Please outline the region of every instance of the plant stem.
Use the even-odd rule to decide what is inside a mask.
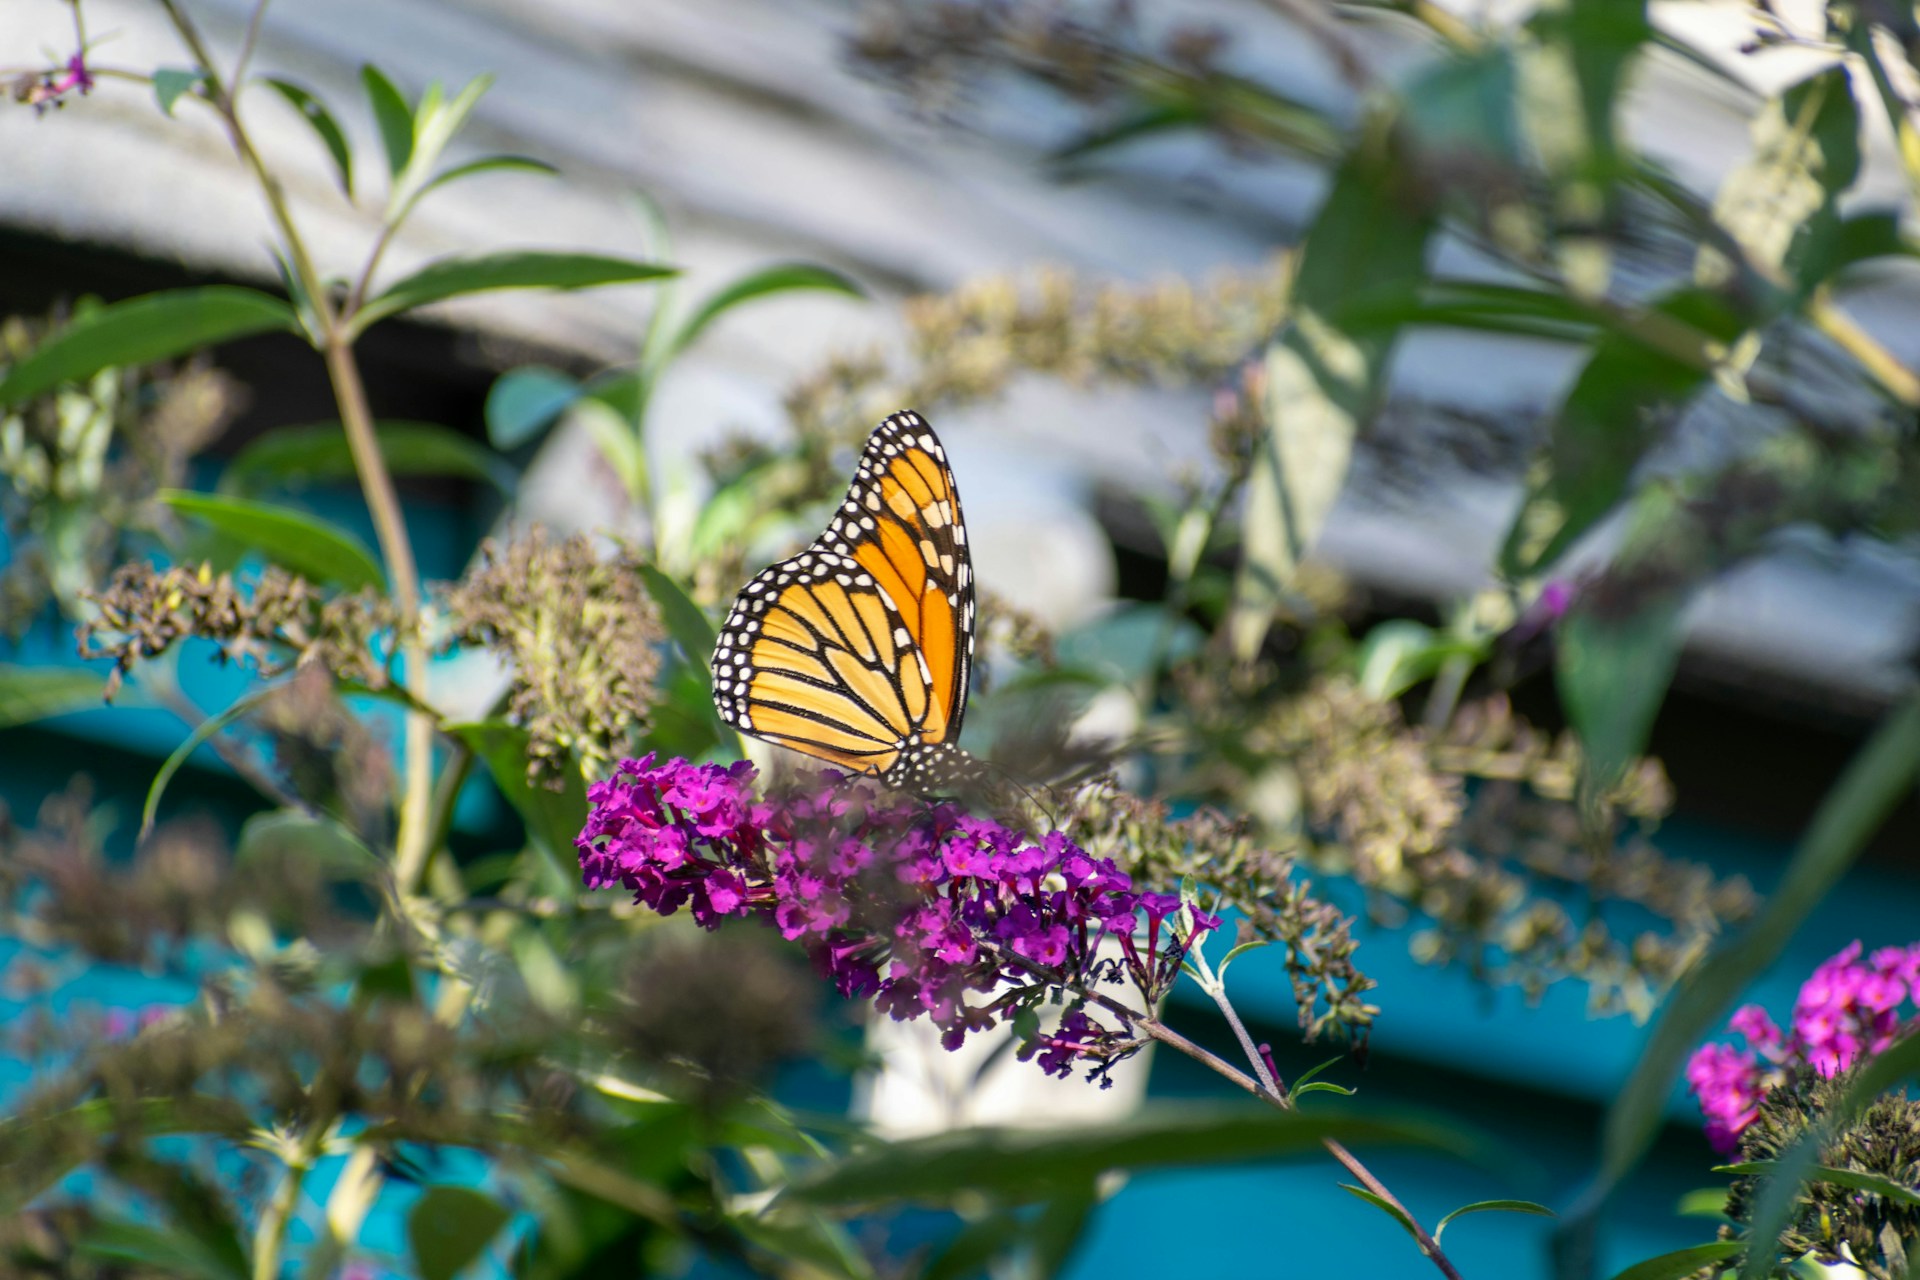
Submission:
[[[278,1280],[281,1269],[281,1256],[287,1228],[298,1205],[305,1178],[324,1147],[330,1127],[327,1123],[310,1126],[287,1162],[287,1170],[263,1212],[255,1233],[252,1263],[252,1280]]]
[[[419,634],[420,587],[418,573],[398,496],[380,451],[372,417],[349,338],[338,327],[330,333],[324,352],[349,445],[389,574],[404,663],[404,686],[417,704],[427,703],[427,652]],[[395,872],[401,893],[411,892],[424,868],[429,849],[433,802],[432,752],[434,725],[430,711],[409,710],[406,717],[405,776],[396,847]]]

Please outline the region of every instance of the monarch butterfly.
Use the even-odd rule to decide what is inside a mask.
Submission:
[[[762,571],[737,595],[717,642],[712,662],[714,698],[722,718],[743,731],[906,790],[923,793],[974,774],[978,764],[958,747],[971,667],[975,605],[971,564],[960,500],[943,448],[922,416],[907,410],[889,416],[870,434],[845,497],[824,533],[807,549]]]

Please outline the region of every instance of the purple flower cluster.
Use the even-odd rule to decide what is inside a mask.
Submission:
[[[1172,985],[1193,936],[1218,926],[1217,919],[1190,909],[1185,934],[1168,923],[1183,907],[1173,895],[1138,892],[1110,859],[1093,857],[1058,832],[1036,839],[945,804],[884,803],[873,784],[828,772],[776,800],[756,799],[752,765],[698,765],[649,757],[622,762],[612,778],[589,789],[593,809],[577,842],[584,881],[589,888],[623,885],[645,906],[667,915],[685,906],[708,929],[730,916],[760,915],[803,947],[844,996],[868,998],[897,1020],[925,1017],[941,1028],[947,1047],[1060,991],[1074,1002],[1054,1033],[1031,1032],[1026,1048],[1050,1074],[1070,1075],[1077,1060],[1108,1064],[1132,1046],[1125,1027],[1109,1030],[1088,1014],[1086,996],[1100,983],[1129,980],[1149,1004]]]
[[[1685,1075],[1706,1116],[1706,1134],[1718,1151],[1732,1152],[1741,1131],[1756,1118],[1762,1095],[1797,1069],[1810,1069],[1826,1079],[1845,1071],[1863,1055],[1878,1053],[1904,1032],[1920,1024],[1920,1015],[1902,1017],[1900,1006],[1910,1000],[1920,1007],[1920,944],[1879,949],[1862,963],[1862,944],[1857,940],[1819,966],[1799,990],[1789,1031],[1783,1031],[1760,1005],[1745,1005],[1734,1014],[1729,1026],[1748,1041],[1745,1049],[1726,1043],[1704,1044],[1690,1059]]]
[[[75,53],[60,70],[25,76],[13,86],[13,93],[17,100],[31,106],[42,113],[50,106],[59,107],[68,93],[88,94],[95,86],[95,79],[82,53]]]

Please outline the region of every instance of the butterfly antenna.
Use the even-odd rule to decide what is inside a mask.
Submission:
[[[1024,784],[1005,767],[990,759],[980,759],[979,763],[984,767],[995,771],[1008,783],[1022,794],[1047,820],[1050,827],[1057,829],[1059,822],[1057,813],[1043,802],[1035,792]]]

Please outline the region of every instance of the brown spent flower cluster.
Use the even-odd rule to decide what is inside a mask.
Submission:
[[[1374,701],[1345,678],[1322,678],[1257,721],[1247,732],[1247,745],[1292,775],[1301,798],[1300,851],[1316,866],[1350,873],[1375,892],[1375,914],[1386,920],[1412,910],[1432,923],[1414,938],[1415,955],[1425,963],[1466,962],[1487,980],[1517,984],[1534,999],[1564,975],[1587,983],[1595,1010],[1647,1017],[1659,995],[1710,946],[1723,928],[1750,915],[1758,901],[1744,878],[1718,879],[1707,867],[1661,854],[1647,834],[1671,804],[1670,788],[1656,761],[1641,761],[1587,814],[1574,800],[1579,757],[1571,735],[1552,738],[1529,727],[1500,696],[1464,707],[1438,741],[1404,723],[1396,704]],[[1563,890],[1577,892],[1593,909],[1612,902],[1645,909],[1665,925],[1623,939],[1595,909],[1578,920],[1561,899]]]
[[[537,525],[511,544],[485,543],[479,566],[445,592],[441,603],[453,629],[449,641],[483,646],[497,653],[513,667],[507,712],[530,736],[529,781],[558,790],[571,767],[590,779],[606,775],[634,735],[646,729],[658,694],[659,646],[665,638],[656,606],[635,569],[640,554],[629,543],[617,543],[613,557],[602,559],[588,534],[556,540]]]
[[[190,636],[215,641],[224,660],[253,663],[261,675],[269,676],[314,664],[340,679],[378,690],[387,687],[395,613],[390,603],[369,589],[355,594],[327,593],[308,581],[271,565],[245,585],[228,572],[215,573],[207,563],[157,570],[142,561],[121,565],[105,590],[90,597],[98,612],[78,629],[81,653],[88,658],[110,657],[116,661],[108,696],[137,661],[159,655]]]
[[[1920,1255],[1920,1209],[1862,1189],[1815,1179],[1801,1187],[1790,1224],[1780,1239],[1781,1257],[1789,1262],[1809,1255],[1823,1263],[1849,1262],[1872,1280],[1899,1280]],[[1823,1142],[1817,1162],[1820,1167],[1879,1176],[1903,1188],[1920,1184],[1920,1102],[1896,1092],[1881,1094],[1859,1115]],[[1827,1081],[1808,1071],[1762,1094],[1757,1119],[1742,1131],[1737,1154],[1742,1163],[1780,1160],[1813,1125],[1830,1125],[1853,1079],[1849,1073]],[[1740,1239],[1749,1222],[1762,1179],[1742,1176],[1730,1188],[1726,1212],[1739,1226],[1722,1226],[1721,1239]],[[1701,1275],[1725,1274],[1742,1263],[1737,1257]],[[1800,1274],[1783,1265],[1773,1275]]]
[[[134,556],[162,532],[166,514],[151,501],[156,491],[182,483],[188,460],[219,436],[241,408],[242,391],[229,377],[198,362],[178,366],[113,368],[78,383],[69,383],[0,412],[0,519],[12,544],[10,560],[0,571],[0,634],[17,633],[54,597],[69,611],[118,564]],[[60,312],[45,320],[0,319],[0,376],[63,330],[71,317]]]
[[[1240,942],[1260,940],[1282,946],[1303,1034],[1310,1042],[1330,1032],[1363,1047],[1378,1008],[1362,998],[1378,984],[1355,967],[1351,918],[1312,895],[1309,883],[1296,877],[1296,859],[1271,849],[1258,839],[1250,821],[1233,819],[1215,809],[1203,808],[1186,818],[1174,820],[1165,804],[1136,797],[1110,783],[1089,785],[1073,797],[1073,810],[1064,830],[1083,847],[1111,857],[1144,889],[1176,893],[1184,882],[1201,887],[1201,905],[1210,911],[1228,907],[1242,913]]]

